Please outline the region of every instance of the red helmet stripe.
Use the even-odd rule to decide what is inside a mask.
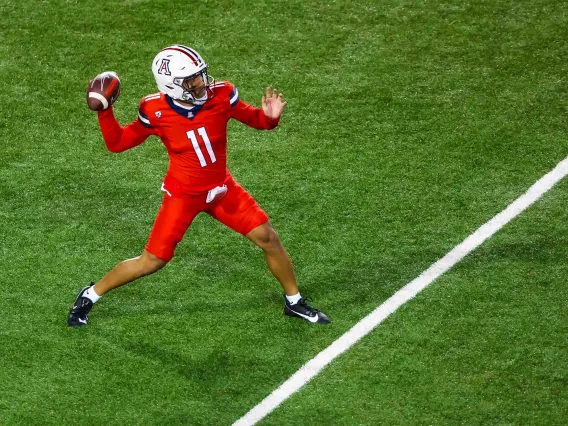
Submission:
[[[194,50],[184,45],[177,45],[175,46],[186,50],[197,58],[199,62],[203,62],[203,60],[199,54]]]
[[[199,58],[194,57],[194,56],[187,51],[181,48],[177,47],[167,47],[169,48],[162,49],[162,51],[169,50],[174,50],[183,53],[191,59],[196,66],[199,66]]]

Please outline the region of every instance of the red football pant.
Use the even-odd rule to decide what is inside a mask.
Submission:
[[[164,261],[169,262],[174,254],[175,248],[182,239],[185,233],[198,213],[205,212],[215,218],[228,227],[245,236],[256,227],[268,221],[268,217],[264,210],[260,207],[249,193],[231,177],[225,183],[228,189],[227,194],[222,198],[209,204],[205,202],[207,193],[192,196],[188,195],[172,196],[165,192],[162,205],[158,213],[146,247],[147,251]]]

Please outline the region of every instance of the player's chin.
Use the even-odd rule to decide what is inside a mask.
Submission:
[[[206,89],[204,88],[200,91],[195,91],[193,92],[196,99],[201,99],[205,97],[206,93]]]

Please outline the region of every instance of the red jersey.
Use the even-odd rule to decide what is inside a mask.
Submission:
[[[184,193],[191,194],[206,191],[222,184],[229,175],[226,165],[227,141],[227,123],[232,117],[251,127],[258,129],[273,129],[278,125],[279,119],[269,119],[260,108],[256,108],[240,100],[237,88],[228,82],[220,82],[213,85],[213,96],[203,104],[191,107],[183,105],[163,93],[150,94],[142,99],[139,106],[138,119],[124,127],[120,126],[113,114],[112,107],[98,113],[100,125],[107,148],[113,152],[121,152],[140,144],[151,135],[158,136],[166,146],[170,159],[165,181],[177,186]]]

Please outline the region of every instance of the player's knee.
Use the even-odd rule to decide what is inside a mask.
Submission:
[[[139,258],[139,263],[141,270],[144,275],[148,275],[153,273],[164,267],[168,263],[145,250]]]
[[[249,234],[249,238],[257,245],[264,250],[267,250],[279,248],[281,244],[279,237],[276,231],[269,224],[265,224],[256,228]]]

